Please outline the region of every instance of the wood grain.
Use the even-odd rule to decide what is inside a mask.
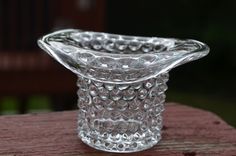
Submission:
[[[101,156],[103,155],[114,156],[119,154],[101,152],[91,148],[81,142],[77,137],[76,131],[77,111],[67,111],[63,112],[49,113],[7,116],[0,116],[0,156],[20,156],[27,155],[64,156]],[[164,119],[163,138],[159,144],[148,150],[141,152],[129,154],[121,154],[132,156],[134,155],[147,156],[157,155],[166,156],[236,156],[236,129],[235,129],[228,125],[217,116],[209,112],[186,106],[172,103],[166,104],[166,109],[164,113]]]

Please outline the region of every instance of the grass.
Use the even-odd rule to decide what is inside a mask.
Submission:
[[[10,97],[5,97],[5,98],[1,100],[1,106],[0,104],[2,112],[0,113],[5,114],[15,114],[17,113],[17,109],[18,101],[16,98]]]
[[[34,112],[46,112],[50,111],[50,101],[48,97],[44,96],[32,96],[27,100],[27,104],[28,108],[27,109],[29,113]],[[2,112],[0,112],[4,115],[16,114],[19,112],[17,112],[19,104],[19,102],[17,98],[13,97],[6,97],[1,100],[1,108]]]
[[[29,108],[29,112],[36,112],[41,111],[39,112],[46,111],[50,111],[50,104],[51,102],[49,98],[45,96],[34,96],[30,98],[28,102],[29,105],[28,110]]]

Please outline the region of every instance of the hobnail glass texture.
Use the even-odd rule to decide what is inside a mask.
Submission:
[[[153,146],[159,142],[161,138],[162,120],[162,113],[164,109],[165,95],[167,88],[166,83],[169,77],[168,72],[173,68],[182,64],[201,58],[208,54],[209,50],[208,46],[201,42],[194,40],[183,40],[172,38],[142,37],[119,35],[70,29],[55,32],[42,37],[38,41],[39,46],[64,66],[73,72],[78,76],[77,87],[78,85],[78,135],[83,142],[94,148],[105,151],[121,153],[135,152],[147,149]]]

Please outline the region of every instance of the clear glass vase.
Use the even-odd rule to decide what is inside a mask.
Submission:
[[[39,46],[64,66],[73,72],[78,76],[77,86],[78,86],[78,134],[82,141],[90,146],[103,151],[122,153],[134,152],[144,150],[153,146],[159,142],[161,138],[162,120],[162,113],[164,109],[165,93],[167,89],[168,73],[171,69],[182,64],[198,59],[208,54],[209,50],[208,46],[196,40],[183,40],[171,38],[143,37],[119,35],[70,29],[55,32],[42,37],[38,41]]]

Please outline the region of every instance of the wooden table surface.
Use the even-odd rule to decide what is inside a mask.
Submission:
[[[156,155],[167,156],[236,156],[236,129],[235,129],[228,125],[218,117],[212,113],[194,108],[178,104],[168,103],[166,105],[166,109],[164,113],[164,118],[163,137],[160,143],[150,149],[140,152],[129,154],[117,154],[98,151],[89,147],[81,142],[77,137],[76,129],[77,113],[76,111],[70,111],[51,113],[32,114],[7,116],[0,116],[0,156],[17,156],[30,155],[34,156],[38,155],[53,156],[99,156],[106,155],[110,156],[121,155],[127,155],[131,156],[135,155],[146,156]]]

